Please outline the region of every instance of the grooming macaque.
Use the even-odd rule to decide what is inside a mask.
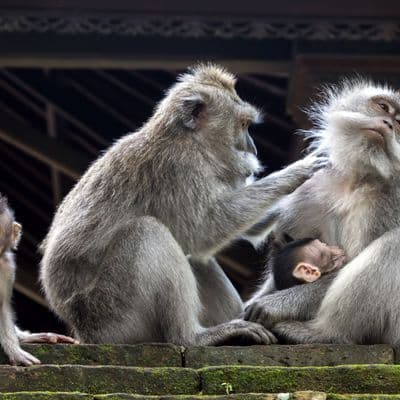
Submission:
[[[52,333],[42,333],[32,334],[26,331],[22,331],[15,325],[11,305],[11,300],[16,268],[13,251],[17,248],[21,234],[21,225],[14,220],[14,216],[12,210],[8,207],[6,199],[0,195],[0,344],[12,364],[20,364],[25,365],[40,364],[39,360],[21,348],[19,343],[78,343],[73,339],[65,336]]]
[[[60,206],[42,248],[41,281],[52,309],[69,325],[80,340],[87,343],[108,343],[169,342],[184,345],[214,345],[239,337],[255,343],[272,343],[276,338],[259,324],[237,319],[242,311],[241,299],[215,260],[213,255],[254,224],[271,204],[292,191],[312,175],[322,162],[313,155],[247,186],[246,179],[260,169],[254,144],[247,127],[259,119],[259,111],[236,95],[234,76],[217,66],[202,65],[181,76],[157,107],[152,117],[137,132],[124,136],[90,167]]]
[[[315,282],[323,275],[336,270],[342,267],[345,261],[345,256],[343,251],[336,246],[330,246],[317,239],[311,238],[306,238],[295,240],[284,234],[285,241],[274,239],[271,244],[272,248],[268,262],[269,272],[273,275],[274,283],[276,290],[282,290],[299,284]]]
[[[399,262],[400,242],[400,94],[391,88],[370,83],[356,81],[347,83],[327,91],[323,103],[316,105],[311,114],[316,126],[309,134],[314,139],[313,147],[329,156],[331,166],[318,172],[308,181],[277,204],[251,234],[275,222],[274,231],[279,234],[286,232],[295,238],[316,237],[322,241],[343,248],[350,262],[337,273],[330,273],[311,284],[297,286],[277,292],[269,276],[263,288],[248,302],[245,319],[262,323],[265,327],[272,327],[274,332],[285,341],[299,343],[325,342],[346,343],[388,343],[394,345],[400,344],[400,298],[398,294],[400,286]]]

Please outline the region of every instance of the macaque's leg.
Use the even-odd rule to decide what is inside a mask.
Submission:
[[[243,311],[243,303],[238,293],[216,260],[213,257],[205,262],[201,262],[189,258],[192,270],[196,278],[197,284],[202,305],[200,320],[201,324],[206,327],[213,326],[232,320],[239,317]]]
[[[280,343],[298,344],[319,343],[330,343],[351,344],[351,341],[343,336],[340,337],[329,335],[322,330],[313,325],[313,321],[285,321],[276,324],[271,330],[275,335]]]
[[[0,341],[3,349],[6,354],[9,358],[11,365],[20,365],[29,366],[35,364],[40,364],[40,361],[29,353],[23,350],[20,346],[14,323],[12,316],[12,311],[8,304],[3,303],[1,306],[0,315]]]

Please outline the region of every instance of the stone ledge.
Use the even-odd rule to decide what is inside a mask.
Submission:
[[[224,394],[224,384],[229,383],[232,387],[232,393],[245,393],[249,392],[260,393],[292,392],[306,390],[339,393],[384,393],[393,394],[400,393],[400,366],[376,365],[369,365],[365,366],[310,367],[253,367],[249,366],[237,367],[233,366],[221,367],[210,367],[198,370],[201,376],[203,394]]]
[[[192,368],[199,368],[208,366],[227,365],[290,366],[326,366],[350,364],[391,364],[395,362],[394,351],[390,346],[382,345],[367,346],[353,345],[285,345],[234,347],[192,347],[185,350],[181,347],[170,344],[140,344],[136,345],[27,345],[22,347],[41,360],[43,364],[70,365],[74,364],[83,365],[114,365],[138,367],[179,367],[183,365]],[[4,354],[0,352],[0,364],[7,364],[8,360]]]
[[[59,366],[41,365],[27,368],[23,367],[0,366],[0,387],[2,392],[43,391],[80,392],[94,394],[120,392],[130,393],[163,395],[186,394],[197,394],[200,390],[200,376],[195,370],[184,368],[145,368],[133,367],[89,366],[71,365]]]
[[[185,366],[192,368],[199,368],[209,366],[227,365],[288,366],[326,366],[352,364],[394,364],[394,351],[390,346],[384,345],[373,345],[369,346],[351,345],[271,345],[269,346],[229,347],[194,347],[186,349],[184,354],[185,358]]]
[[[115,365],[145,367],[157,367],[161,366],[170,367],[182,367],[182,354],[183,348],[170,344],[121,345],[47,345],[31,344],[22,346],[24,349],[41,360],[42,364],[55,364],[59,365],[66,364],[95,365]],[[8,359],[4,353],[0,352],[0,364],[8,364]]]
[[[227,391],[232,394],[251,393],[290,393],[307,390],[344,394],[349,393],[382,393],[393,394],[400,393],[400,366],[376,365],[324,367],[261,367],[241,366],[209,367],[198,370],[187,368],[154,368],[94,366],[65,365],[67,366],[34,366],[29,368],[5,366],[0,366],[0,387],[2,392],[43,391],[55,391],[78,392],[91,394],[114,393],[120,392],[147,395],[196,395],[200,393],[208,395],[226,395]]]
[[[257,393],[221,395],[197,395],[159,396],[118,393],[98,395],[91,395],[83,393],[73,392],[36,392],[0,393],[0,400],[29,400],[33,399],[38,400],[121,400],[248,400],[246,399],[255,400],[327,400],[327,393],[308,391],[306,392],[285,393],[273,394],[264,393],[260,394]],[[344,396],[341,400],[346,400]]]
[[[0,400],[248,400],[341,400],[400,400],[400,395],[378,394],[350,394],[342,395],[329,393],[310,391],[302,391],[304,392],[284,393],[273,394],[267,393],[250,393],[223,395],[171,395],[161,396],[120,393],[97,395],[92,395],[84,393],[72,392],[28,392],[6,393],[0,393]]]

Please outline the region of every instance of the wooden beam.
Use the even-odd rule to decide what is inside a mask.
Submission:
[[[90,161],[85,155],[73,149],[53,138],[47,137],[29,126],[22,123],[0,109],[0,139],[37,159],[49,166],[53,167],[57,170],[74,179],[78,179],[88,166]]]
[[[196,64],[199,60],[199,55],[196,56],[173,60],[169,59],[153,57],[152,58],[144,57],[139,58],[128,54],[121,54],[120,56],[110,55],[95,55],[91,56],[77,55],[72,54],[68,56],[62,54],[50,53],[48,54],[19,54],[14,55],[0,54],[0,68],[34,68],[71,69],[88,68],[95,69],[99,68],[104,69],[149,70],[161,69],[174,71],[177,70],[186,70],[188,66]],[[267,61],[263,60],[217,59],[212,60],[223,65],[231,71],[237,74],[242,73],[264,73],[274,76],[285,76],[289,75],[290,69],[290,62],[281,60],[271,60]],[[209,55],[202,58],[209,60]]]
[[[37,303],[49,309],[49,306],[41,291],[40,285],[38,282],[37,270],[32,266],[24,262],[19,261],[18,264],[16,276],[16,280],[14,286],[15,290],[16,290]]]
[[[306,129],[310,129],[310,122],[304,110],[307,109],[316,97],[323,84],[330,83],[335,83],[344,77],[352,77],[356,73],[373,79],[379,82],[386,82],[391,84],[395,87],[399,87],[400,83],[400,57],[397,55],[373,55],[331,54],[327,48],[327,53],[313,53],[314,49],[312,47],[308,52],[304,49],[295,56],[292,74],[290,80],[287,110],[299,127]]]
[[[72,12],[80,14],[84,12],[117,12],[127,14],[136,14],[155,13],[163,15],[211,15],[215,16],[222,15],[244,17],[248,16],[263,17],[311,17],[318,18],[357,17],[390,18],[400,17],[400,12],[397,0],[371,0],[367,2],[363,0],[354,0],[350,2],[345,0],[328,0],[321,2],[314,0],[303,0],[299,2],[291,0],[281,0],[277,2],[258,0],[249,0],[245,2],[234,2],[227,0],[204,0],[200,2],[190,2],[186,0],[154,0],[145,2],[137,0],[71,0],[65,1],[43,0],[0,0],[0,7],[7,10],[38,10],[46,13],[46,9],[54,13],[57,11]]]

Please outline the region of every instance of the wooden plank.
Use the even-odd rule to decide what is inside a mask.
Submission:
[[[349,77],[359,74],[380,82],[387,82],[397,87],[400,87],[400,56],[390,55],[369,55],[329,54],[296,54],[294,61],[294,65],[289,87],[289,91],[287,107],[288,112],[299,126],[306,129],[311,126],[304,111],[316,97],[323,83],[334,83],[345,77]]]
[[[0,109],[0,140],[12,145],[57,170],[74,179],[78,179],[88,166],[90,161],[85,155],[73,149],[53,138],[47,137],[31,127],[26,125],[15,119]]]
[[[346,0],[326,0],[322,2],[315,0],[304,0],[300,1],[286,0],[281,0],[277,2],[266,2],[262,0],[249,0],[245,2],[233,2],[229,0],[204,0],[200,2],[189,2],[185,0],[154,0],[147,2],[136,0],[115,0],[111,2],[107,0],[71,0],[65,1],[43,0],[32,0],[27,4],[26,0],[0,0],[0,8],[4,9],[33,10],[41,10],[46,9],[50,10],[67,11],[128,11],[132,13],[161,13],[165,15],[177,14],[200,15],[253,16],[286,17],[300,16],[305,17],[382,17],[395,18],[400,16],[400,10],[397,0],[354,0],[350,2]]]

